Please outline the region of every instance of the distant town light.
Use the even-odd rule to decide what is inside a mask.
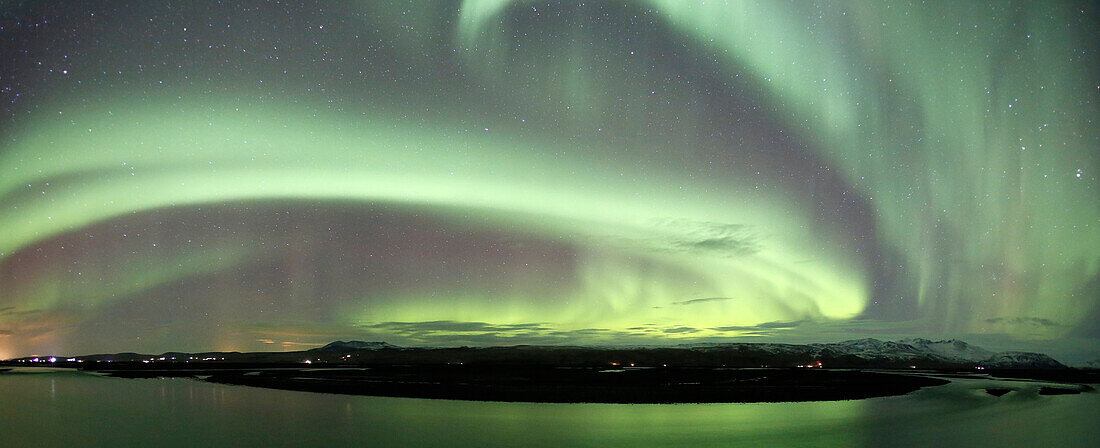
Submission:
[[[48,361],[52,363],[56,363],[57,360],[56,357],[51,357],[47,359],[49,360]]]

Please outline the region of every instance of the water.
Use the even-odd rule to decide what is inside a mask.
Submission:
[[[1100,394],[1038,396],[1039,383],[965,379],[946,386],[925,389],[906,396],[832,402],[737,404],[632,405],[499,403],[332,395],[213,384],[187,379],[117,379],[76,372],[0,374],[0,445],[17,447],[232,446],[296,447],[307,446],[463,447],[506,446],[738,446],[742,447],[811,446],[1021,446],[1100,447]],[[981,388],[1005,385],[1019,390],[999,398],[988,396]]]

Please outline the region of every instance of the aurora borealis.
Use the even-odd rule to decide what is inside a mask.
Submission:
[[[3,60],[0,70],[0,358],[43,353],[122,351],[303,349],[337,339],[383,340],[400,345],[573,344],[658,344],[745,339],[814,341],[871,335],[953,337],[1050,346],[1085,357],[1100,357],[1100,228],[1097,25],[1095,4],[996,2],[558,2],[469,0],[437,3],[125,2],[4,4],[0,20]]]

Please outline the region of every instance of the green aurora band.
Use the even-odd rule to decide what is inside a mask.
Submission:
[[[274,342],[295,349],[338,337],[380,338],[407,344],[522,343],[662,343],[784,333],[827,339],[827,331],[953,336],[980,334],[1047,340],[1094,332],[1100,265],[1100,197],[1095,190],[1098,154],[1095,18],[1066,5],[969,2],[900,7],[859,2],[816,4],[654,1],[618,6],[467,0],[460,7],[424,4],[417,12],[375,4],[345,5],[343,12],[366,10],[368,17],[342,17],[341,28],[391,36],[390,60],[359,69],[359,84],[340,81],[338,105],[300,87],[348,73],[349,64],[279,82],[266,64],[224,79],[208,76],[202,87],[117,90],[107,83],[49,96],[6,128],[0,155],[0,355],[107,350],[261,349]],[[333,37],[323,44],[325,57],[365,58],[361,48]],[[384,80],[393,67],[422,72],[420,77]],[[145,86],[153,76],[137,73],[123,79]],[[201,73],[201,64],[175,73]]]

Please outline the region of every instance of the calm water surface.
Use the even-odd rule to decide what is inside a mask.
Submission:
[[[607,404],[547,404],[480,402],[332,395],[212,384],[188,379],[117,379],[76,372],[0,373],[0,445],[17,447],[228,446],[384,446],[388,447],[579,446],[738,446],[742,447],[809,446],[1021,446],[1100,447],[1100,394],[1038,396],[1039,383],[965,379],[946,386],[925,389],[906,396],[832,402],[742,404],[621,405]],[[983,387],[1009,386],[1017,390],[999,398],[984,394]]]

